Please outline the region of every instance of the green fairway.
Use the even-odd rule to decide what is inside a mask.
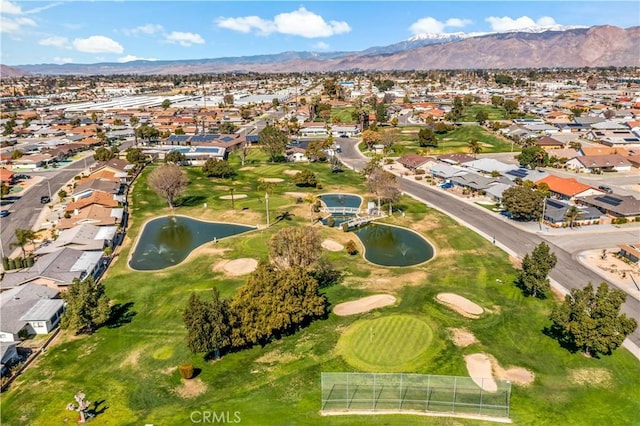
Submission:
[[[411,371],[424,365],[427,358],[426,353],[433,338],[432,330],[425,322],[410,316],[388,316],[377,319],[357,321],[343,334],[338,343],[342,355],[348,363],[362,371],[379,372],[394,372]]]
[[[239,411],[243,425],[384,424],[392,425],[455,424],[482,424],[478,422],[403,415],[378,417],[350,416],[320,417],[321,396],[320,381],[321,372],[388,371],[437,375],[468,376],[463,356],[481,351],[493,355],[503,368],[524,367],[536,375],[531,386],[513,386],[510,415],[516,425],[636,425],[640,408],[640,363],[625,348],[598,359],[570,353],[541,331],[550,325],[548,315],[558,301],[526,298],[512,283],[517,275],[511,259],[495,245],[430,207],[405,195],[393,205],[407,213],[384,218],[384,222],[413,229],[435,245],[437,256],[428,263],[413,267],[385,268],[364,262],[361,255],[325,251],[323,256],[344,275],[341,283],[321,289],[331,306],[374,294],[392,294],[399,302],[391,308],[343,318],[333,314],[270,343],[226,354],[218,361],[207,361],[187,350],[182,312],[192,291],[209,298],[211,286],[217,286],[223,299],[232,296],[248,277],[228,275],[219,265],[239,257],[268,261],[267,240],[284,227],[310,225],[310,203],[297,200],[302,195],[340,192],[362,194],[365,204],[376,199],[364,189],[362,175],[353,172],[331,173],[328,164],[266,164],[260,152],[251,152],[247,165],[232,179],[207,179],[197,167],[184,168],[191,182],[173,212],[195,218],[253,225],[266,224],[265,190],[259,186],[259,178],[281,178],[269,196],[270,227],[203,245],[181,264],[155,273],[130,270],[126,263],[144,220],[169,213],[168,207],[145,183],[151,167],[132,186],[131,220],[126,237],[102,282],[121,314],[109,325],[88,336],[62,332],[51,347],[32,364],[0,399],[2,426],[75,424],[77,414],[65,408],[81,389],[90,401],[101,401],[95,425],[189,425],[191,412],[203,410]],[[487,308],[487,313],[475,320],[463,317],[434,300],[440,292],[452,292],[468,298]],[[291,180],[289,170],[312,170],[324,188],[299,188]],[[450,328],[467,328],[478,341],[467,348],[453,345]],[[314,224],[322,236],[343,243],[358,239],[352,234]],[[176,367],[190,361],[200,371],[196,378],[184,385]],[[219,198],[231,191],[248,196],[233,202]],[[230,161],[240,170],[239,159],[234,154]]]

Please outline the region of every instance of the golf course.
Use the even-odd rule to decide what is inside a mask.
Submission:
[[[157,165],[148,166],[133,185],[129,194],[131,219],[127,235],[102,281],[113,304],[113,317],[93,334],[79,335],[63,330],[48,349],[1,395],[1,425],[41,425],[76,424],[77,413],[66,408],[78,391],[85,393],[96,416],[89,422],[98,425],[189,425],[208,411],[230,413],[230,420],[249,425],[379,424],[394,425],[476,425],[489,423],[478,420],[398,414],[321,416],[321,372],[416,373],[434,375],[469,376],[465,356],[481,353],[506,370],[515,366],[531,374],[533,382],[524,384],[513,381],[509,414],[514,424],[559,425],[631,425],[640,422],[640,362],[621,347],[610,356],[592,358],[568,351],[542,331],[550,325],[549,314],[559,300],[556,296],[543,300],[525,297],[514,284],[519,263],[492,244],[439,212],[405,195],[392,205],[398,212],[380,222],[408,228],[426,238],[435,248],[436,257],[417,266],[385,268],[363,260],[361,243],[354,233],[322,226],[310,207],[312,200],[325,193],[350,193],[363,195],[365,203],[375,198],[364,189],[364,177],[348,170],[333,174],[328,164],[267,163],[265,156],[255,151],[243,167],[234,155],[230,160],[238,174],[231,178],[208,178],[199,167],[183,167],[190,183],[173,210],[145,183],[148,175]],[[192,292],[209,299],[213,285],[223,298],[230,298],[247,279],[245,271],[235,272],[224,266],[237,259],[268,261],[267,241],[284,227],[314,226],[323,237],[344,245],[353,240],[359,249],[357,254],[325,249],[322,257],[342,274],[339,282],[320,289],[332,307],[376,294],[390,294],[396,301],[359,314],[339,316],[333,313],[285,337],[209,360],[188,351],[182,313]],[[205,244],[193,250],[183,262],[157,271],[137,271],[129,268],[129,259],[146,221],[172,213],[196,219],[247,225],[256,229]],[[483,308],[471,318],[438,301],[441,293],[459,295]],[[299,187],[291,180],[295,170],[312,170],[319,181],[317,187]],[[508,149],[504,142],[477,135],[490,152]],[[194,379],[182,380],[177,366],[191,362],[197,371]],[[457,344],[453,331],[464,329],[470,344]],[[453,132],[471,132],[476,126],[467,126]],[[502,371],[494,368],[497,379]]]

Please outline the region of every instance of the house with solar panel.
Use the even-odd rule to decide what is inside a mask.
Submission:
[[[576,204],[595,207],[603,213],[615,217],[624,217],[629,218],[640,217],[640,200],[630,195],[620,195],[608,194],[604,195],[603,194],[576,198]]]
[[[248,142],[246,136],[242,134],[201,134],[199,135],[172,135],[167,138],[162,140],[160,145],[155,147],[159,152],[159,158],[163,158],[168,153],[174,151],[183,153],[191,165],[202,165],[208,158],[220,159],[227,159],[228,153],[240,148]]]

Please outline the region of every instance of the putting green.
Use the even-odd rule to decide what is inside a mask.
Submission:
[[[349,364],[363,371],[386,372],[412,372],[423,366],[429,359],[427,350],[433,339],[433,332],[427,323],[411,316],[395,315],[369,320],[362,320],[355,323],[340,337],[338,344],[338,351]]]

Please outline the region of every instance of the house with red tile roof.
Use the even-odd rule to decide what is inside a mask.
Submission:
[[[576,197],[584,197],[594,195],[601,195],[602,191],[596,189],[590,186],[577,181],[575,178],[564,178],[552,175],[546,177],[535,182],[537,186],[543,183],[548,184],[552,197],[555,198],[565,200],[572,200]]]

